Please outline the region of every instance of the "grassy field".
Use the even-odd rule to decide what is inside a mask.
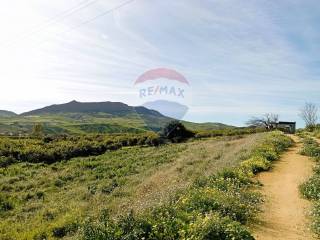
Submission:
[[[47,134],[82,134],[82,135],[94,133],[106,134],[115,133],[140,133],[148,131],[158,131],[167,123],[172,120],[165,117],[157,117],[143,116],[136,114],[131,114],[124,116],[117,116],[105,113],[92,113],[88,114],[82,113],[64,113],[59,114],[47,114],[36,116],[21,116],[19,115],[7,117],[0,116],[0,135],[7,135],[12,134],[16,135],[20,134],[24,135],[31,134],[34,124],[42,124],[44,128],[44,132]],[[193,123],[184,121],[183,124],[188,128],[198,131],[216,130],[218,129],[233,128],[230,126],[218,123]]]
[[[92,114],[84,114],[70,113],[68,114],[50,114],[38,116],[25,116],[3,117],[0,118],[0,133],[6,134],[10,133],[19,134],[17,133],[26,134],[31,133],[34,124],[39,123],[43,125],[46,134],[59,134],[63,133],[74,134],[103,133],[132,133],[143,132],[149,130],[146,122],[139,116],[133,115],[125,117],[118,117],[102,113]]]
[[[252,240],[254,239],[247,227],[246,224],[254,221],[262,203],[262,197],[256,190],[260,186],[251,178],[256,174],[262,171],[266,171],[270,169],[272,162],[280,158],[280,154],[288,148],[293,142],[291,138],[284,135],[279,132],[267,133],[263,138],[258,141],[251,151],[241,157],[243,161],[235,167],[229,167],[207,176],[204,174],[195,180],[193,184],[173,196],[168,202],[164,201],[141,213],[130,212],[129,214],[125,214],[114,220],[108,211],[103,211],[99,219],[89,219],[82,226],[82,231],[81,238],[86,240],[107,239],[121,240],[126,239],[191,239],[204,240],[208,239],[231,240]]]
[[[0,150],[4,153],[14,156],[19,160],[0,168],[0,240],[19,239],[101,239],[96,235],[97,227],[102,224],[89,219],[99,219],[102,213],[107,212],[111,219],[121,219],[132,210],[136,216],[142,216],[152,209],[162,209],[175,199],[188,197],[192,199],[208,195],[209,199],[204,200],[209,206],[220,206],[214,212],[205,210],[202,214],[210,214],[210,221],[215,221],[224,239],[229,239],[238,234],[243,234],[251,239],[249,232],[241,225],[249,221],[256,211],[260,198],[250,190],[251,182],[248,178],[260,171],[269,169],[271,161],[277,159],[287,140],[280,134],[259,133],[246,135],[196,139],[185,143],[175,144],[167,144],[156,147],[144,145],[135,145],[137,141],[133,141],[126,136],[120,147],[101,155],[60,160],[47,164],[41,160],[40,150],[43,143],[39,140],[4,140]],[[63,143],[62,153],[68,149],[73,152],[72,141],[80,141],[70,138],[67,145],[63,139],[52,143],[54,147],[50,154],[58,157],[57,144]],[[190,221],[198,216],[201,222],[200,212],[187,210],[188,220],[183,226],[190,230]],[[129,216],[126,223],[105,223],[113,226],[136,226],[137,221]],[[178,228],[173,228],[171,238],[158,235],[151,239],[172,239],[181,238]],[[103,239],[125,239],[121,234],[119,238],[103,235]],[[38,149],[32,156],[24,147]],[[227,236],[225,228],[232,225],[232,234]],[[192,200],[186,209],[193,208],[196,203]],[[179,202],[177,206],[184,215],[184,210]],[[216,180],[215,174],[222,172],[226,171]],[[124,229],[112,229],[119,234]],[[26,159],[19,157],[27,152]],[[202,194],[198,192],[197,188],[204,189]],[[231,206],[222,208],[224,202]],[[97,140],[95,137],[94,141],[89,143],[95,145]],[[128,145],[128,141],[133,142],[135,146]],[[140,235],[129,239],[140,239]],[[33,164],[33,156],[38,158]],[[154,222],[158,217],[151,217]],[[200,184],[196,189],[194,184]],[[214,205],[211,201],[218,201]],[[232,181],[228,184],[230,176]],[[131,233],[136,231],[131,229]]]
[[[218,139],[197,140],[187,143],[166,145],[159,147],[128,147],[96,157],[77,158],[49,165],[43,164],[18,163],[5,168],[0,168],[0,185],[2,202],[7,202],[10,210],[6,211],[2,208],[0,224],[0,239],[32,239],[42,233],[49,234],[55,229],[77,221],[91,215],[96,216],[104,209],[109,209],[113,215],[118,215],[130,209],[140,211],[162,201],[166,201],[171,195],[180,190],[186,188],[200,176],[208,176],[223,168],[235,166],[241,161],[246,158],[246,154],[262,139],[265,134],[256,134],[237,139],[229,137]]]

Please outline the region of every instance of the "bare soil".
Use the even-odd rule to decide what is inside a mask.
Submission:
[[[263,208],[263,212],[259,217],[259,222],[254,225],[254,235],[257,240],[267,240],[284,239],[289,240],[297,239],[302,240],[315,239],[309,228],[311,225],[309,221],[308,216],[311,206],[310,202],[303,199],[299,192],[299,185],[302,183],[312,175],[313,164],[312,160],[299,154],[302,145],[296,136],[291,136],[295,142],[295,146],[285,153],[280,160],[274,163],[274,167],[271,171],[259,174],[257,178],[263,184],[262,193],[265,197],[266,201]]]

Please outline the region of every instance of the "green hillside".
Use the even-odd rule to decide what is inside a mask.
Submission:
[[[73,101],[68,103],[50,106],[24,113],[20,115],[8,114],[4,116],[0,115],[0,134],[5,135],[23,135],[31,133],[34,125],[39,123],[43,125],[45,134],[78,134],[99,133],[103,134],[108,133],[139,133],[149,131],[159,131],[169,122],[173,120],[165,116],[156,111],[148,109],[144,107],[135,107],[129,106],[123,103],[111,102],[89,103],[82,103]],[[201,124],[188,122],[183,122],[187,127],[195,131],[212,130],[230,128],[230,126],[218,123],[205,123]]]
[[[16,113],[9,111],[4,110],[0,110],[0,117],[12,117],[18,115]]]
[[[187,128],[196,130],[197,131],[207,131],[214,130],[227,129],[234,128],[236,127],[220,123],[196,123],[185,121],[183,121],[183,123]]]

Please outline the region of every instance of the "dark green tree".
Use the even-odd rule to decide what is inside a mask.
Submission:
[[[164,128],[161,135],[162,135],[162,137],[166,138],[174,142],[179,142],[195,136],[195,134],[191,131],[187,129],[186,128],[180,121],[176,120],[169,122]]]

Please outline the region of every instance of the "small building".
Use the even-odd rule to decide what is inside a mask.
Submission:
[[[277,125],[277,128],[282,131],[286,133],[294,134],[296,131],[296,122],[284,122],[280,121]]]

